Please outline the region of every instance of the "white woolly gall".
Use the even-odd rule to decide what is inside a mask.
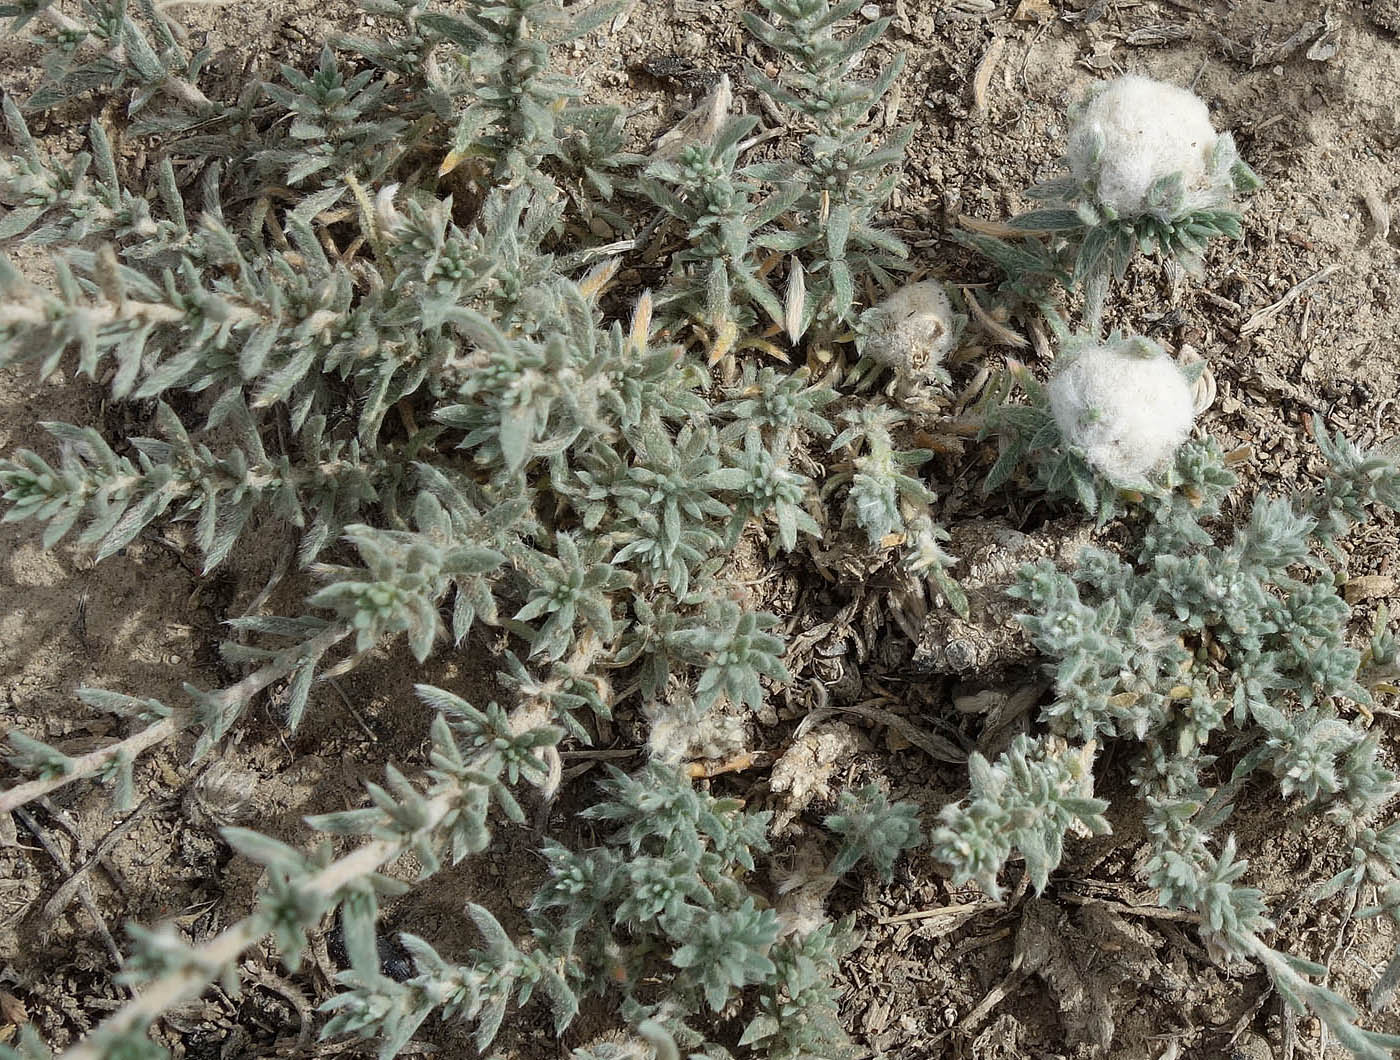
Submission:
[[[1129,75],[1113,80],[1094,92],[1081,108],[1068,136],[1068,157],[1074,178],[1096,188],[1096,201],[1126,218],[1141,215],[1150,209],[1149,194],[1158,180],[1181,174],[1188,205],[1205,205],[1219,198],[1218,177],[1211,162],[1218,138],[1205,103],[1185,88],[1141,76]]]
[[[1082,450],[1090,464],[1112,481],[1124,484],[1139,483],[1153,470],[1171,458],[1190,433],[1195,413],[1191,386],[1183,372],[1161,348],[1147,340],[1138,338],[1085,346],[1066,354],[1047,388],[1051,411],[1066,441]]]
[[[745,718],[715,709],[697,717],[688,709],[671,710],[659,709],[652,713],[648,747],[653,759],[672,764],[691,759],[720,759],[746,746],[747,735]]]
[[[943,285],[936,281],[928,280],[902,287],[862,315],[862,354],[904,376],[915,379],[928,379],[932,370],[940,365],[956,343],[958,318]]]

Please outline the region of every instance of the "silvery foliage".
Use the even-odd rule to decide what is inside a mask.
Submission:
[[[1400,1039],[1358,1029],[1354,1010],[1328,988],[1308,981],[1319,966],[1269,949],[1260,939],[1272,926],[1261,892],[1240,882],[1246,867],[1225,829],[1244,783],[1273,782],[1280,802],[1336,820],[1355,847],[1350,866],[1318,891],[1318,897],[1371,886],[1381,899],[1361,915],[1400,916],[1396,828],[1373,828],[1375,813],[1398,791],[1394,775],[1380,760],[1379,736],[1343,714],[1343,704],[1369,704],[1368,675],[1394,662],[1394,635],[1377,629],[1366,661],[1345,639],[1349,612],[1324,555],[1337,550],[1337,539],[1374,506],[1400,510],[1400,466],[1383,453],[1368,453],[1314,425],[1331,473],[1315,493],[1289,498],[1261,496],[1229,535],[1211,529],[1234,479],[1214,442],[1189,442],[1178,454],[1169,492],[1147,495],[1137,543],[1122,553],[1089,546],[1068,572],[1045,560],[1023,568],[1011,592],[1026,608],[1019,620],[1046,661],[1054,696],[1039,712],[1046,736],[1021,736],[994,762],[971,757],[972,798],[944,810],[932,838],[935,854],[959,881],[974,881],[996,895],[1000,870],[1014,853],[1023,858],[1031,884],[1040,890],[1062,858],[1066,834],[1108,831],[1107,802],[1092,795],[1093,751],[1108,741],[1132,749],[1129,765],[1152,851],[1144,872],[1165,906],[1198,912],[1206,942],[1220,955],[1258,958],[1288,1000],[1309,1007],[1359,1056],[1384,1057]],[[1388,997],[1400,965],[1394,963],[1380,986]]]
[[[150,401],[153,434],[118,446],[89,425],[46,424],[55,445],[0,461],[7,519],[42,524],[46,546],[68,537],[108,560],[155,526],[187,537],[208,571],[234,560],[254,528],[287,527],[307,599],[296,615],[245,614],[224,653],[249,675],[226,690],[187,689],[179,704],[91,688],[82,701],[147,727],[81,760],[14,730],[12,764],[45,785],[95,775],[130,804],[134,753],[187,728],[204,755],[236,725],[256,692],[282,682],[289,726],[315,706],[320,682],[399,639],[420,662],[493,629],[504,704],[473,705],[449,688],[416,686],[431,723],[428,763],[368,785],[364,806],[307,820],[321,839],[305,851],[248,829],[226,828],[226,842],[267,869],[254,913],[199,949],[169,930],[134,930],[128,982],[148,987],[76,1048],[85,1057],[162,1057],[146,1033],[157,997],[194,998],[212,981],[236,989],[239,955],[269,934],[292,969],[326,914],[340,909],[349,961],[324,1029],[372,1037],[389,1058],[433,1015],[466,1022],[488,1048],[512,1007],[539,998],[560,1029],[594,991],[659,1055],[729,1055],[713,1038],[715,1012],[742,1014],[741,1055],[837,1055],[844,1045],[831,974],[850,941],[848,924],[788,933],[748,881],[768,849],[766,817],[705,793],[660,763],[606,780],[593,810],[600,841],[544,848],[549,877],[528,912],[528,937],[514,936],[482,905],[469,908],[471,944],[449,961],[430,940],[406,938],[415,973],[402,982],[382,974],[375,935],[379,902],[404,888],[380,869],[411,853],[426,878],[489,847],[496,829],[526,822],[521,785],[554,795],[563,741],[587,742],[622,692],[696,723],[721,704],[752,708],[788,677],[775,616],[746,611],[714,586],[729,549],[755,527],[776,554],[822,531],[809,506],[819,492],[796,457],[819,437],[849,451],[848,521],[872,543],[903,533],[908,569],[932,577],[955,608],[959,597],[917,467],[926,454],[895,447],[901,414],[875,404],[826,419],[829,386],[747,363],[722,387],[673,338],[698,325],[716,362],[773,324],[820,355],[858,322],[856,276],[888,291],[905,269],[903,245],[875,227],[910,133],[878,143],[868,122],[900,69],[896,60],[867,82],[850,76],[889,21],[840,30],[858,1],[766,0],[747,26],[783,63],[777,81],[751,70],[756,85],[809,126],[801,160],[760,167],[740,160],[752,120],[727,117],[672,158],[630,155],[619,110],[576,105],[577,86],[550,68],[551,50],[604,24],[614,9],[565,10],[556,0],[475,0],[448,13],[405,0],[366,0],[383,35],[327,41],[309,72],[289,66],[213,96],[211,62],[152,2],[83,3],[81,19],[36,0],[17,0],[0,11],[44,43],[46,78],[28,102],[2,101],[12,154],[0,160],[0,240],[46,248],[55,275],[43,284],[0,255],[0,360],[100,379],[116,401]],[[1148,516],[1137,555],[1089,552],[1073,573],[1032,567],[1020,579],[1028,630],[1053,667],[1057,697],[1041,719],[1049,735],[1022,737],[994,761],[972,757],[972,798],[943,812],[930,841],[956,877],[997,889],[1001,866],[1018,851],[1038,887],[1061,860],[1067,835],[1104,831],[1106,806],[1091,789],[1097,745],[1132,740],[1162,900],[1199,911],[1212,946],[1263,962],[1283,995],[1318,1012],[1341,1041],[1370,1056],[1389,1042],[1358,1030],[1338,996],[1308,980],[1316,968],[1261,943],[1267,916],[1221,828],[1246,777],[1273,778],[1281,795],[1338,817],[1354,843],[1351,863],[1322,893],[1380,891],[1362,914],[1400,917],[1397,838],[1367,822],[1392,785],[1371,739],[1337,713],[1339,696],[1364,701],[1367,673],[1393,677],[1396,644],[1381,625],[1364,660],[1341,639],[1346,614],[1312,545],[1331,550],[1370,504],[1400,502],[1394,464],[1318,432],[1336,472],[1312,499],[1262,502],[1232,540],[1220,546],[1206,528],[1232,478],[1211,444],[1188,443],[1143,502]],[[1051,212],[1017,224],[1049,242],[972,240],[1008,270],[1010,294],[1046,306],[1049,292],[1116,271],[1135,248],[1185,254],[1238,222],[1227,204],[1182,213],[1167,179],[1145,221],[1107,215],[1088,186],[1047,186]],[[1030,405],[1001,404],[1009,444],[992,477],[1004,482],[1028,459],[1039,486],[1110,518],[1123,493],[1043,427],[1054,419],[1025,372],[1008,375],[1032,392]],[[921,836],[914,808],[870,787],[843,794],[825,824],[841,841],[828,875],[867,861],[883,876]],[[156,137],[149,173],[137,171],[100,117],[76,157],[54,158],[31,137],[25,115],[121,93],[128,138]],[[625,250],[643,248],[669,223],[663,287],[622,309],[607,301]],[[1204,770],[1228,752],[1237,774],[1212,792]],[[44,1055],[29,1028],[9,1055]],[[597,220],[626,238],[602,245]]]
[[[905,63],[902,53],[883,65],[870,81],[850,76],[893,21],[888,16],[864,23],[853,31],[837,28],[860,8],[860,0],[760,0],[762,14],[743,12],[745,27],[780,58],[780,72],[776,80],[750,64],[748,78],[777,105],[792,113],[805,133],[803,165],[795,174],[789,165],[775,164],[758,171],[771,179],[799,181],[788,215],[797,223],[765,239],[764,246],[791,254],[782,322],[794,342],[815,326],[814,346],[829,346],[838,330],[852,326],[859,316],[857,278],[867,278],[883,291],[892,289],[910,268],[904,243],[875,225],[876,215],[893,193],[914,126],[903,125],[884,141],[872,134],[872,111],[885,99]]]
[[[252,534],[288,533],[287,582],[305,588],[303,605],[287,616],[255,610],[234,620],[224,655],[246,678],[169,704],[95,688],[82,701],[144,725],[129,739],[78,758],[14,730],[11,764],[46,786],[96,775],[130,805],[134,756],[172,734],[193,729],[202,756],[233,730],[257,693],[276,684],[289,728],[317,707],[323,683],[398,641],[416,660],[493,643],[503,703],[476,707],[448,688],[417,688],[432,723],[429,761],[369,785],[363,807],[307,821],[323,838],[307,852],[247,829],[226,829],[225,840],[268,870],[255,913],[201,951],[169,932],[134,929],[129,980],[191,998],[216,978],[235,990],[239,953],[270,933],[291,968],[324,916],[339,908],[350,960],[323,1031],[376,1038],[384,1058],[403,1048],[429,1014],[469,1022],[486,1048],[510,1006],[540,996],[562,1029],[586,992],[616,986],[624,1018],[644,1039],[717,1054],[712,1013],[744,1004],[743,1055],[835,1055],[844,1043],[830,980],[850,932],[832,923],[785,933],[745,878],[767,850],[766,817],[694,791],[688,778],[660,765],[608,781],[591,814],[616,831],[595,847],[545,849],[554,874],[533,908],[530,939],[513,938],[486,907],[469,908],[476,945],[449,962],[428,940],[406,939],[417,975],[403,983],[381,973],[374,934],[379,901],[403,890],[379,869],[410,853],[427,877],[489,847],[497,825],[525,821],[519,786],[555,792],[561,741],[587,743],[621,697],[637,696],[646,717],[672,712],[699,724],[719,708],[754,709],[789,678],[775,616],[741,608],[716,576],[744,533],[784,552],[819,534],[807,446],[836,432],[822,411],[838,396],[825,383],[745,362],[721,385],[675,340],[700,324],[716,360],[765,319],[833,331],[855,319],[853,273],[898,271],[904,247],[872,226],[909,132],[879,150],[866,146],[869,114],[899,69],[896,62],[871,85],[848,77],[884,23],[846,39],[830,31],[850,11],[807,2],[753,28],[799,75],[784,82],[781,101],[822,113],[805,162],[764,170],[739,163],[752,119],[730,118],[667,161],[628,153],[621,109],[578,104],[579,86],[550,68],[552,50],[603,25],[615,6],[566,9],[556,0],[478,0],[447,11],[394,0],[365,0],[382,35],[328,40],[308,69],[290,65],[228,84],[155,3],[83,3],[81,19],[23,0],[2,11],[45,48],[45,81],[28,101],[2,100],[11,151],[0,160],[0,241],[45,249],[52,282],[0,253],[0,361],[99,380],[116,402],[144,402],[152,429],[120,444],[87,424],[45,423],[53,443],[0,459],[5,518],[41,526],[46,548],[66,539],[109,562],[154,529],[196,551],[206,572],[243,562]],[[140,171],[103,116],[90,120],[86,150],[60,158],[30,135],[32,115],[116,93],[128,99],[123,136],[150,146],[150,167]],[[162,1055],[144,1032],[158,1011],[137,1000],[77,1047],[89,1056]],[[669,221],[676,223],[657,289],[620,306],[610,292],[624,259]],[[917,831],[900,809],[896,826],[862,833],[860,854],[883,872]],[[793,256],[786,304],[771,292],[762,264],[776,250]],[[898,475],[897,494],[918,499],[923,487],[876,444],[868,456]],[[863,517],[871,527],[903,515],[878,503]],[[602,911],[582,934],[579,902]],[[664,974],[671,996],[637,990]],[[575,868],[594,889],[567,890]]]
[[[929,460],[933,454],[927,449],[898,450],[892,431],[907,420],[907,414],[897,410],[868,405],[844,410],[840,418],[848,425],[829,444],[833,453],[844,449],[853,455],[846,468],[828,477],[823,488],[824,495],[844,485],[848,486],[842,522],[853,524],[863,532],[872,547],[882,545],[892,536],[902,533],[919,512],[925,512],[936,495],[912,471]]]
[[[870,860],[881,878],[887,881],[892,878],[894,863],[903,851],[921,844],[924,838],[915,806],[908,802],[891,803],[877,785],[869,784],[861,788],[842,792],[837,803],[837,812],[825,819],[826,830],[842,838],[842,845],[831,866],[833,872],[844,873],[863,860]]]
[[[352,1031],[381,1040],[381,1055],[390,1056],[431,1013],[474,1023],[477,1048],[489,1049],[511,1007],[541,995],[562,1032],[587,996],[600,995],[635,1027],[647,1021],[678,1039],[690,1034],[683,1017],[721,1010],[743,991],[746,1013],[743,1040],[771,1056],[830,1055],[846,1041],[834,1014],[834,993],[826,980],[847,944],[848,925],[827,925],[805,936],[782,935],[774,910],[761,906],[742,881],[767,849],[768,814],[742,811],[737,802],[700,793],[676,770],[657,765],[630,776],[614,770],[602,786],[603,798],[584,812],[605,832],[605,843],[578,852],[551,840],[542,848],[546,875],[528,910],[530,944],[522,949],[483,906],[468,907],[482,943],[455,962],[442,957],[429,941],[408,933],[398,937],[413,959],[415,975],[400,982],[379,973],[378,964],[359,965],[342,976],[348,989],[331,1002],[335,1014],[325,1033]]]

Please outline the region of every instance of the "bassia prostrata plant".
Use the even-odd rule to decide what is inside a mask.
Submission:
[[[289,970],[335,910],[348,956],[322,1032],[365,1036],[390,1058],[431,1018],[467,1022],[480,1049],[490,1048],[513,1006],[541,1001],[561,1034],[594,998],[619,1016],[620,1039],[580,1046],[575,1055],[844,1056],[834,974],[855,939],[851,922],[796,914],[771,887],[772,815],[695,784],[687,764],[742,749],[746,723],[790,678],[779,616],[747,607],[725,578],[741,541],[772,564],[828,556],[838,541],[964,612],[919,430],[945,414],[946,359],[964,325],[937,280],[903,286],[909,250],[878,223],[914,129],[879,136],[874,114],[902,70],[871,55],[890,19],[852,23],[858,0],[765,0],[743,20],[780,72],[748,77],[801,131],[793,154],[754,160],[758,119],[719,106],[684,139],[643,151],[617,107],[587,102],[550,56],[614,18],[616,6],[565,9],[554,0],[474,1],[450,10],[371,0],[379,35],[333,38],[314,55],[218,94],[207,54],[155,4],[82,5],[81,17],[25,0],[4,12],[45,46],[44,81],[29,99],[3,98],[10,151],[0,163],[0,239],[51,262],[52,276],[0,256],[0,361],[95,379],[115,401],[145,403],[150,435],[118,440],[92,425],[45,422],[51,443],[0,461],[6,513],[107,562],[156,526],[176,536],[208,573],[231,564],[253,535],[282,527],[293,550],[282,582],[232,622],[224,657],[243,677],[168,704],[134,690],[85,689],[85,706],[130,719],[130,736],[77,756],[15,729],[10,764],[27,777],[0,794],[6,812],[85,777],[109,783],[116,808],[132,806],[139,755],[188,732],[198,759],[219,751],[260,693],[273,688],[290,730],[319,706],[326,683],[400,642],[418,664],[463,652],[489,653],[501,700],[481,703],[425,681],[403,695],[431,718],[428,758],[385,770],[360,807],[306,819],[314,839],[300,847],[230,824],[222,838],[266,870],[252,913],[196,947],[171,927],[133,930],[123,982],[141,989],[66,1056],[163,1056],[146,1032],[153,1019],[216,982],[236,990],[240,955],[270,935]],[[927,827],[874,783],[840,793],[811,879],[830,881],[865,864],[887,880],[900,853],[927,844],[952,877],[997,892],[1013,855],[1043,889],[1073,835],[1109,827],[1093,768],[1108,740],[1132,748],[1134,797],[1155,844],[1148,880],[1167,904],[1195,910],[1214,949],[1261,961],[1288,1000],[1309,1007],[1362,1056],[1385,1049],[1306,963],[1265,945],[1266,914],[1223,830],[1235,794],[1253,777],[1339,820],[1356,853],[1324,892],[1379,890],[1366,914],[1398,916],[1395,837],[1374,822],[1394,783],[1369,736],[1336,705],[1366,701],[1367,674],[1396,655],[1382,625],[1364,659],[1345,639],[1346,611],[1321,556],[1371,504],[1398,504],[1395,465],[1317,429],[1334,470],[1317,494],[1261,501],[1232,537],[1212,525],[1231,475],[1217,449],[1188,435],[1185,376],[1146,340],[1088,337],[1026,405],[1000,391],[998,487],[1017,479],[1107,518],[1129,507],[1137,551],[1086,550],[1071,571],[1040,563],[1019,575],[1025,627],[1056,681],[1036,727],[994,761],[971,755],[971,794]],[[1075,120],[1069,179],[1044,190],[1053,207],[1016,223],[1050,239],[1038,252],[987,239],[977,244],[1012,273],[1007,294],[1044,294],[1040,279],[1101,282],[1136,247],[1191,257],[1208,235],[1238,231],[1232,196],[1253,180],[1223,136],[1198,145],[1201,165],[1131,186],[1114,116],[1144,89],[1134,82],[1103,89]],[[642,721],[648,764],[591,785],[592,842],[541,839],[542,879],[519,931],[472,902],[457,941],[402,935],[409,973],[388,975],[375,936],[380,904],[410,886],[390,870],[411,856],[419,883],[511,836],[562,789],[562,750],[587,747],[617,710]],[[33,114],[121,97],[119,116],[95,107],[83,151],[56,157],[29,133]],[[1171,391],[1150,440],[1135,436],[1152,389]],[[152,146],[144,172],[128,156],[133,139]],[[29,1031],[17,1052],[43,1053]]]

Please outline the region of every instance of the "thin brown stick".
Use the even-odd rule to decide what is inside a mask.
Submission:
[[[918,726],[892,711],[877,708],[870,705],[881,700],[873,700],[866,703],[847,705],[832,704],[826,709],[830,712],[841,712],[855,714],[895,730],[899,735],[937,761],[955,763],[966,761],[967,754],[947,739]]]
[[[975,901],[926,909],[880,918],[876,922],[881,925],[896,924],[927,919],[967,915],[987,908],[1000,907],[1002,903],[986,901]]]
[[[123,963],[124,959],[100,911],[97,907],[85,878],[77,877],[77,892],[84,909],[93,922],[96,930],[111,958],[115,967],[119,969]],[[35,837],[64,875],[72,879],[74,875],[66,856],[49,838],[47,834],[24,808],[16,808],[14,814]]]
[[[761,751],[745,751],[723,760],[699,760],[688,763],[685,768],[688,776],[693,779],[712,778],[726,773],[737,772],[752,768],[764,768],[773,764],[775,757],[771,752]]]
[[[1021,962],[1018,958],[1013,964],[1011,971],[994,987],[989,991],[978,1004],[953,1026],[935,1036],[929,1044],[939,1044],[954,1033],[967,1034],[973,1031],[1007,998],[1014,994],[1028,977],[1030,973],[1021,969]]]
[[[963,295],[970,312],[981,328],[995,341],[1016,349],[1026,349],[1030,345],[1027,340],[993,318],[983,307],[970,289],[964,288]]]
[[[1182,909],[1172,909],[1154,906],[1133,905],[1110,899],[1081,895],[1066,891],[1061,891],[1059,897],[1074,905],[1102,905],[1121,915],[1151,919],[1196,924],[1201,922],[1200,913]]]
[[[976,117],[985,118],[989,108],[988,94],[992,78],[1005,46],[1006,41],[1005,37],[995,37],[987,48],[977,67],[973,81],[973,110]]]
[[[1247,336],[1261,329],[1279,316],[1284,309],[1310,288],[1330,277],[1341,269],[1341,264],[1333,263],[1297,283],[1275,302],[1253,313],[1249,319],[1240,329],[1240,336]]]
[[[145,817],[159,804],[149,799],[111,829],[99,842],[91,854],[70,875],[44,906],[42,915],[46,921],[54,920],[63,913],[84,884],[88,872],[101,861],[120,838],[138,821]]]

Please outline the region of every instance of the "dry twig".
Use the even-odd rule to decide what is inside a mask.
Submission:
[[[86,879],[79,877],[77,893],[84,908],[93,922],[100,938],[117,968],[123,964],[124,958],[117,946],[104,918],[96,905]],[[35,837],[64,875],[71,878],[74,874],[65,855],[50,839],[47,834],[27,811],[21,807],[16,807],[13,812],[18,819]],[[134,996],[134,992],[127,987],[128,994]]]
[[[1291,287],[1283,296],[1273,303],[1255,312],[1240,330],[1240,336],[1246,336],[1252,334],[1275,320],[1285,309],[1310,288],[1329,278],[1341,269],[1340,263],[1334,263],[1327,266]]]
[[[85,886],[87,872],[102,861],[121,837],[138,821],[153,811],[159,804],[149,799],[106,833],[93,851],[59,888],[44,906],[42,913],[45,922],[51,922],[65,911],[73,899]]]

